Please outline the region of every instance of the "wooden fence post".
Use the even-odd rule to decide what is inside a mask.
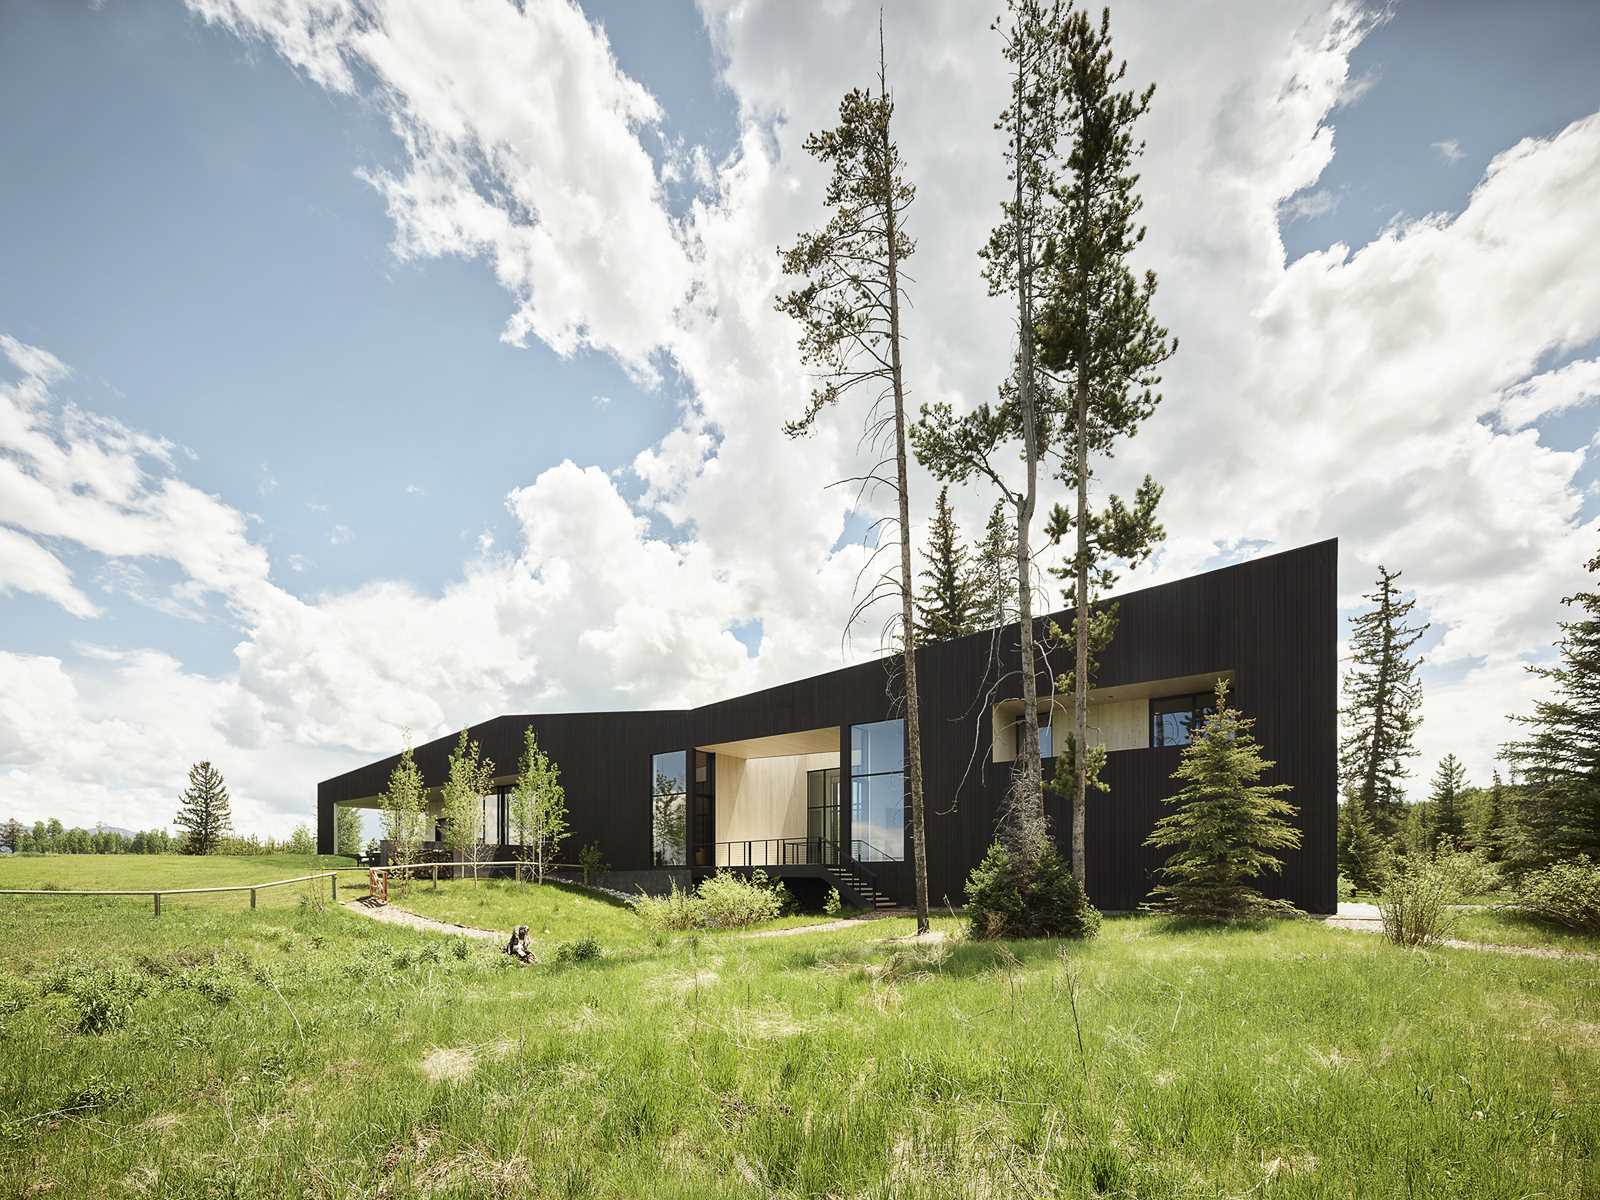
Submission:
[[[330,872],[329,877],[331,888],[331,898],[334,903],[337,903],[337,872]]]
[[[153,892],[154,900],[154,914],[158,919],[161,914],[161,892]]]
[[[257,889],[253,887],[250,890],[250,908],[254,911],[257,907]]]

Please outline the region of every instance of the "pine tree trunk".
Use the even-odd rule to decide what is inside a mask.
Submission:
[[[906,693],[907,775],[911,806],[917,923],[916,930],[919,935],[929,931],[923,779],[911,560],[905,409],[901,354],[895,191],[887,113],[880,126],[887,244],[887,263],[892,381],[894,399],[899,529],[900,533],[900,581],[903,667]],[[885,70],[880,27],[880,90],[887,101]]]
[[[1023,81],[1025,68],[1019,64],[1017,79],[1016,176],[1017,285],[1019,309],[1018,397],[1021,404],[1026,471],[1025,489],[1018,506],[1016,557],[1023,715],[1020,777],[1013,781],[1011,817],[1020,850],[1030,859],[1041,847],[1043,827],[1042,779],[1037,704],[1037,687],[1031,605],[1031,571],[1030,530],[1036,504],[1038,456],[1033,389],[1033,342],[1031,237],[1024,206]]]
[[[1088,601],[1088,565],[1087,422],[1088,390],[1084,363],[1080,361],[1077,373],[1075,401],[1076,442],[1075,448],[1076,496],[1075,627],[1074,704],[1074,755],[1072,855],[1072,871],[1079,884],[1087,888],[1085,827],[1088,756],[1088,653],[1091,616]]]

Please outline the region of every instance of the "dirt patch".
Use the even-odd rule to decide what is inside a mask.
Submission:
[[[343,905],[346,910],[383,923],[399,925],[414,929],[454,936],[462,936],[491,941],[509,940],[509,931],[505,933],[434,920],[388,905],[373,905],[363,900],[345,901]]]

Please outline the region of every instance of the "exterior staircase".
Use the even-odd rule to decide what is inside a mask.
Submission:
[[[897,907],[896,902],[880,890],[869,873],[853,861],[847,859],[842,862],[825,866],[822,873],[838,890],[845,901],[858,907],[870,910],[883,910]]]

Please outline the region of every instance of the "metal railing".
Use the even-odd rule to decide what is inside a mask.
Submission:
[[[850,852],[847,858],[841,859],[841,843],[822,837],[778,837],[725,841],[714,843],[713,865],[717,867],[749,868],[775,866],[802,866],[806,865],[837,866],[844,862],[853,867],[866,862],[895,862],[902,861],[864,839],[854,839],[849,843]]]

